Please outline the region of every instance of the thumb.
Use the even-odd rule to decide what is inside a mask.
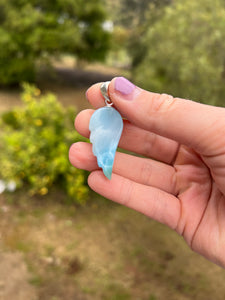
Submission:
[[[220,143],[222,132],[225,133],[225,109],[202,104],[188,100],[173,97],[166,94],[159,94],[146,91],[136,86],[126,79],[122,77],[115,77],[112,81],[109,87],[109,92],[110,98],[122,115],[132,123],[139,127],[153,132],[159,135],[166,137],[193,148],[201,154],[205,155],[216,154],[212,153],[218,143]]]

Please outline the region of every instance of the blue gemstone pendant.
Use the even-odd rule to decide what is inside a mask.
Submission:
[[[111,107],[111,103],[110,105],[108,96],[106,100],[107,106],[99,109],[95,111],[91,118],[89,125],[89,129],[91,133],[90,136],[90,140],[92,144],[92,149],[93,153],[97,158],[98,166],[102,168],[104,175],[109,179],[111,179],[113,165],[116,152],[119,141],[122,133],[123,127],[123,121],[121,116],[117,110]],[[106,96],[103,94],[104,98]]]

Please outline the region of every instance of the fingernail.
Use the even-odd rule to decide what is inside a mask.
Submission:
[[[136,87],[135,85],[125,78],[123,77],[117,77],[115,80],[115,86],[114,84],[115,91],[119,92],[120,93],[125,96],[131,95],[135,89]]]

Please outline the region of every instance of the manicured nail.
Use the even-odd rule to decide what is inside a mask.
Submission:
[[[133,91],[134,91],[136,86],[128,80],[126,78],[122,77],[117,77],[115,80],[115,86],[114,84],[115,91],[119,92],[125,96],[131,95]]]

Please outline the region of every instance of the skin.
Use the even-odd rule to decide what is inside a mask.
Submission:
[[[91,189],[109,199],[132,208],[170,227],[183,237],[191,249],[202,255],[211,261],[225,268],[225,109],[201,104],[192,101],[177,98],[164,94],[159,94],[148,92],[137,87],[129,98],[117,92],[114,87],[115,79],[109,85],[109,95],[115,107],[125,119],[123,132],[120,140],[119,147],[142,155],[144,158],[121,153],[116,154],[111,181],[107,180],[97,165],[96,159],[92,153],[91,144],[80,142],[72,145],[69,152],[70,161],[75,167],[91,171],[88,182]],[[79,113],[75,121],[75,126],[78,132],[85,137],[89,137],[89,124],[90,118],[94,111],[89,109]],[[87,92],[87,98],[94,108],[105,106],[104,100],[100,92],[100,84],[94,84]]]

